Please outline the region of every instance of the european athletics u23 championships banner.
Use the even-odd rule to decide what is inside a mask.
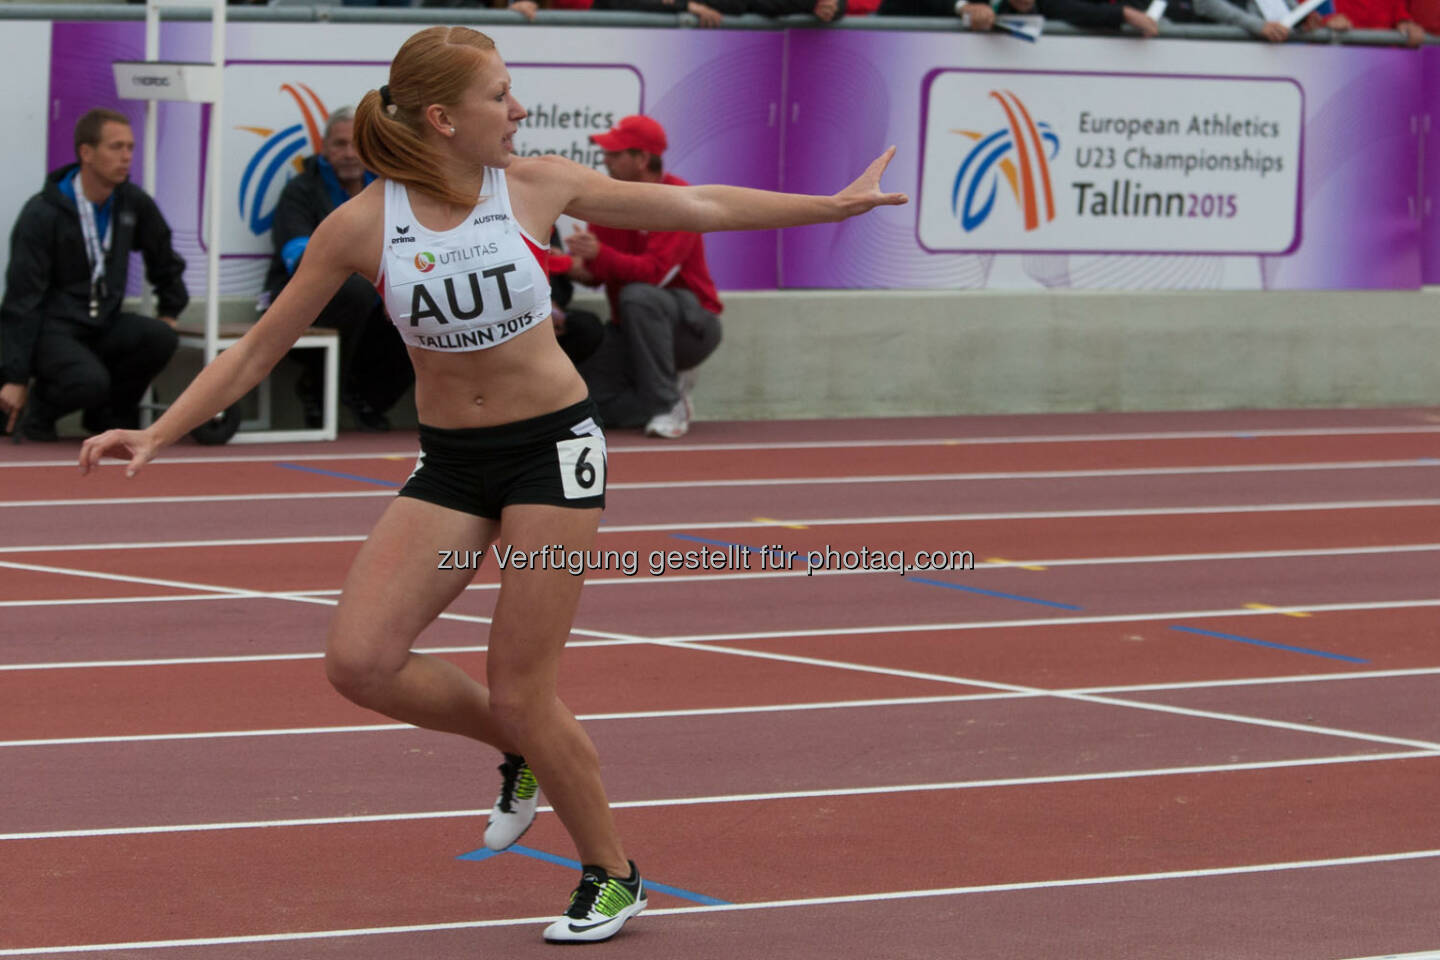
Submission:
[[[1000,35],[796,31],[790,39],[785,167],[786,189],[824,190],[893,142],[899,149],[886,188],[909,192],[914,203],[845,223],[785,232],[782,283],[794,287],[1099,288],[1204,289],[1414,287],[1420,283],[1421,210],[1416,202],[1420,139],[1412,120],[1422,112],[1421,53],[1407,50],[1044,36],[1034,45]]]
[[[1440,96],[1440,50],[1059,37],[1028,44],[1007,36],[849,30],[705,31],[499,27],[492,29],[530,114],[516,142],[521,153],[556,152],[599,165],[587,137],[627,112],[650,112],[670,131],[667,166],[687,179],[827,194],[845,183],[892,142],[900,148],[884,185],[911,193],[912,203],[841,224],[706,238],[711,267],[721,287],[1296,289],[1403,288],[1440,280],[1440,212],[1427,196],[1440,182],[1440,131],[1425,119]],[[274,201],[302,158],[316,149],[325,114],[383,81],[388,60],[417,24],[241,24],[229,26],[223,141],[223,291],[254,293],[264,277]],[[49,157],[52,167],[69,161],[72,122],[91,105],[117,105],[139,121],[140,103],[116,100],[109,61],[141,57],[141,23],[54,23],[51,43]],[[161,104],[158,195],[198,289],[203,288],[203,109],[193,104]],[[162,31],[162,59],[208,59],[209,25],[167,22]]]

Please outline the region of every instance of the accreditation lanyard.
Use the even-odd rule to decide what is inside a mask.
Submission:
[[[114,214],[109,218],[103,238],[99,236],[93,206],[84,195],[83,191],[77,190],[76,203],[88,259],[91,266],[89,314],[92,319],[98,318],[100,300],[108,294],[105,277],[107,257],[113,236]]]

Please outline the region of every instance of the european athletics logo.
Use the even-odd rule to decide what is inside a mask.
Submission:
[[[992,91],[988,94],[998,102],[1006,118],[1006,126],[988,134],[967,130],[951,130],[976,142],[959,166],[952,189],[951,209],[966,233],[983,224],[993,210],[998,186],[996,168],[1005,178],[1022,214],[1025,231],[1033,231],[1056,216],[1049,162],[1057,156],[1060,148],[1059,138],[1045,121],[1036,123],[1023,103],[1012,91]],[[1014,150],[1015,158],[1006,156]]]
[[[320,97],[307,85],[285,83],[279,90],[293,99],[300,115],[300,122],[279,130],[257,126],[240,126],[236,127],[266,139],[246,165],[240,184],[238,203],[242,221],[255,237],[269,234],[274,216],[274,199],[267,204],[273,182],[288,165],[297,174],[303,170],[303,161],[308,154],[320,152],[322,144],[322,127],[329,113]]]

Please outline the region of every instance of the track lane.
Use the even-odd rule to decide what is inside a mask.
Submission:
[[[347,725],[386,722],[377,715],[353,705],[331,689],[319,659],[311,660],[0,672],[4,740]],[[589,714],[918,696],[942,696],[989,692],[981,688],[926,680],[725,656],[694,649],[628,646],[578,648],[568,652],[561,671],[561,694],[574,712]],[[445,657],[479,678],[485,677],[483,654],[450,654]]]
[[[1227,669],[1240,669],[1243,665],[1245,669],[1255,670],[1257,664],[1265,664],[1259,668],[1262,672],[1265,670],[1274,669],[1278,672],[1285,672],[1277,666],[1271,667],[1272,659],[1265,658],[1283,659],[1283,657],[1276,658],[1274,652],[1257,652],[1253,661],[1243,656],[1233,658],[1228,652],[1223,658],[1195,656],[1194,660],[1207,664],[1201,669],[1209,669],[1221,674]],[[287,604],[277,601],[256,600],[240,602],[210,601],[200,604],[174,604],[168,605],[177,608],[190,607],[192,611],[204,610],[208,611],[212,609],[219,610],[223,608],[216,604],[223,604],[227,607],[232,607],[238,610],[242,610],[252,604],[275,604],[277,608],[288,608],[294,611],[297,617],[303,616],[308,619],[314,617],[318,614],[323,614],[323,608],[310,608],[297,604]],[[1399,658],[1403,660],[1407,656],[1412,655],[1415,638],[1407,635],[1399,635],[1393,632],[1388,634],[1382,633],[1378,636],[1374,636],[1368,627],[1359,627],[1359,633],[1367,641],[1374,637],[1376,647],[1382,646],[1386,637],[1402,647]],[[1071,933],[1064,933],[1058,932],[1064,927],[1051,926],[1047,928],[1042,925],[1036,924],[1033,928],[1037,938],[1037,944],[1043,945],[1048,944],[1052,949],[1057,942],[1065,942],[1067,947],[1079,939]],[[1228,629],[1238,632],[1248,632],[1248,630],[1237,629],[1236,622],[1243,622],[1247,628],[1252,623],[1262,622],[1267,623],[1280,623],[1288,621],[1293,624],[1304,624],[1304,621],[1293,621],[1289,618],[1279,617],[1261,617],[1259,618],[1243,618],[1239,619],[1225,618],[1217,622],[1229,625],[1217,627],[1220,629]],[[1352,936],[1351,943],[1355,945],[1354,949],[1346,949],[1334,955],[1357,956],[1362,954],[1380,952],[1380,948],[1375,947],[1376,940],[1373,935],[1369,938]],[[563,890],[571,882],[572,878],[564,874],[563,870],[546,879],[545,896],[546,902],[554,899],[557,889],[563,897]],[[873,636],[866,638],[870,647],[883,652],[888,657],[892,650],[904,648],[903,639],[911,635],[897,635],[891,638],[885,638],[885,642],[881,643]],[[1314,944],[1323,939],[1323,934],[1318,937],[1312,928],[1308,932],[1303,928],[1297,930],[1295,937],[1288,939],[1286,945],[1297,944]],[[537,944],[538,933],[534,930],[522,928],[503,928],[506,933],[514,933],[517,938],[515,942],[519,943],[523,942],[533,946]],[[1163,900],[1159,901],[1159,908],[1153,914],[1159,916],[1168,916],[1173,915],[1178,911],[1183,912],[1184,905],[1190,898],[1182,897],[1175,901],[1168,901],[1170,908],[1167,912],[1164,908],[1167,902]],[[1257,882],[1254,896],[1258,899],[1266,899],[1266,890],[1272,890],[1278,886],[1282,889],[1289,889],[1284,885],[1291,882],[1288,878],[1279,884]],[[703,922],[698,929],[703,932],[698,933],[698,943],[703,945],[707,943],[709,937],[716,933],[717,927],[712,925],[718,921]],[[467,625],[451,627],[447,625],[440,629],[447,630],[454,630],[456,634],[467,632],[473,635],[478,635],[479,639],[483,641],[483,627]],[[1333,787],[1337,789],[1343,789],[1347,781],[1343,779],[1332,781],[1328,780],[1323,784],[1317,779],[1316,790],[1327,792]],[[364,500],[344,501],[353,505],[363,505],[365,509],[373,510],[379,507],[383,508],[383,500],[366,499]],[[1083,668],[1084,664],[1077,661],[1083,660],[1083,655],[1077,652],[1075,656],[1068,660],[1061,654],[1053,652],[1049,656],[1058,656],[1063,663],[1074,663],[1073,669],[1079,670]],[[1094,906],[1099,907],[1109,906],[1114,908],[1118,901],[1125,900],[1123,896],[1119,898],[1112,896],[1100,896]],[[168,645],[183,650],[186,644],[183,638],[166,637],[158,639],[159,643]],[[1111,815],[1118,813],[1123,814],[1131,808],[1121,803],[1112,810],[1098,810],[1093,815],[1096,819],[1102,815]],[[659,849],[663,850],[667,855],[673,855],[674,850],[687,849],[678,838],[673,838],[674,842],[668,843]],[[880,921],[887,925],[894,923],[896,918],[903,915],[896,911],[882,909],[878,915],[887,919]],[[847,865],[838,863],[832,864],[826,859],[820,866],[828,869],[837,874],[845,873]],[[990,926],[992,920],[986,919],[979,925],[979,932],[981,936],[975,939],[982,939],[985,933],[996,933],[995,929]],[[353,943],[359,942],[366,944],[360,949],[367,949],[378,941],[389,939],[382,937],[373,937],[371,938],[361,938],[357,941],[349,941]],[[536,908],[532,907],[511,915],[529,915],[547,912],[549,908],[545,907]],[[1401,913],[1399,919],[1400,927],[1387,927],[1388,930],[1405,929],[1405,924],[1407,920],[1413,921],[1414,915]],[[261,905],[262,912],[270,909],[272,902],[268,893],[260,893]],[[1419,470],[1397,470],[1395,474],[1410,477],[1425,474],[1429,471]],[[1394,476],[1387,480],[1384,488],[1387,495],[1394,496],[1396,488],[1390,484],[1397,482]],[[1012,638],[1032,631],[1028,629],[1003,631],[996,630],[997,637],[1003,633],[1009,633]],[[643,945],[645,941],[638,936],[627,936],[626,942],[627,946]],[[687,955],[694,955],[698,956],[704,954],[695,952],[695,943],[687,942],[695,938],[687,936],[686,951]],[[980,631],[968,631],[961,633],[961,642],[967,644]],[[978,483],[997,489],[1005,485],[1005,481],[979,481]],[[1150,668],[1152,675],[1162,674],[1166,671],[1152,661]],[[1231,488],[1232,478],[1228,477],[1223,482],[1224,486],[1218,486],[1218,480],[1216,489],[1224,490],[1228,492]],[[796,861],[802,861],[810,856],[810,849],[807,845],[804,855],[795,855],[790,858]],[[676,451],[662,454],[666,456],[687,458],[691,455]],[[1045,656],[1040,656],[1038,661],[1030,661],[1026,666],[1036,670],[1040,665],[1039,660],[1045,660]],[[1181,638],[1195,643],[1194,649],[1198,650],[1203,642],[1196,638]],[[724,842],[720,840],[721,835],[715,835],[715,846],[719,849],[724,849]],[[641,521],[655,519],[642,511],[636,515]],[[685,519],[695,515],[676,511],[676,519]],[[954,854],[964,848],[951,845],[945,852]],[[847,834],[842,840],[835,841],[836,845],[842,847],[850,841]],[[246,868],[247,862],[242,856],[235,865],[242,869]],[[293,889],[302,889],[298,885],[287,888],[281,887],[277,884],[272,886],[272,890]],[[883,859],[891,855],[894,851],[887,851],[875,854],[878,858]],[[710,439],[702,435],[703,425],[696,430],[696,439]],[[1277,823],[1272,826],[1275,831],[1281,831],[1291,828]],[[859,819],[874,823],[875,815],[866,816],[862,814]],[[657,878],[671,882],[678,882],[674,877],[657,875]],[[1099,489],[1101,485],[1097,483],[1093,492],[1096,497],[1105,495]],[[1285,955],[1282,953],[1271,953],[1256,954],[1272,958]],[[744,438],[753,437],[757,434],[749,433],[738,433],[736,438]],[[1081,624],[1073,627],[1061,628],[1060,632],[1082,629]],[[931,486],[927,484],[907,485],[911,490]],[[1318,634],[1323,639],[1332,639],[1337,635],[1330,633]],[[1243,802],[1246,798],[1245,791],[1237,791],[1236,796]],[[387,953],[387,957],[394,955],[394,944],[401,942],[391,940],[391,952]],[[783,509],[765,511],[765,515],[775,512],[783,514],[788,512]],[[1352,829],[1358,833],[1362,828],[1358,819]],[[1297,583],[1302,581],[1306,578],[1298,572],[1295,574]],[[357,871],[363,871],[365,865],[357,863],[353,865]],[[1067,951],[1067,956],[1082,956],[1084,952],[1071,952]],[[492,931],[486,931],[485,943],[495,942],[489,938]],[[1433,611],[1422,611],[1416,612],[1412,611],[1415,615],[1424,614],[1429,614],[1433,616]],[[1033,755],[1033,750],[1016,751],[1028,756]],[[489,771],[481,769],[482,781],[489,775]],[[1315,954],[1307,952],[1303,955],[1309,960],[1313,960]],[[1403,900],[1403,895],[1389,898],[1392,902]],[[663,494],[656,494],[657,500],[661,500],[665,496],[669,496],[668,491]],[[777,851],[766,849],[765,854],[773,857]],[[1219,923],[1214,925],[1214,929],[1225,929],[1225,924]],[[1364,484],[1356,484],[1357,492],[1363,492]],[[1303,704],[1303,700],[1295,700],[1291,702],[1291,706]],[[933,921],[934,914],[925,913],[921,915]],[[1384,615],[1384,620],[1388,621],[1393,614],[1387,611]],[[782,436],[782,431],[777,427],[774,431],[776,437]],[[14,616],[14,609],[5,611],[7,617]],[[803,505],[807,498],[803,497],[794,502]],[[989,759],[998,763],[1002,757],[993,756]],[[125,511],[131,509],[127,507],[116,507],[116,511]],[[615,516],[614,510],[607,516],[607,520],[612,520]],[[1070,421],[1071,426],[1079,426],[1080,420]],[[1423,692],[1427,688],[1417,683],[1416,688]],[[1197,839],[1192,842],[1198,846],[1206,841]],[[1343,616],[1339,614],[1326,614],[1324,618]],[[732,955],[728,943],[725,952],[726,956]],[[809,499],[814,499],[814,491],[804,490],[810,495]],[[1324,793],[1316,794],[1322,802],[1325,801]],[[702,839],[713,834],[702,833],[698,839]],[[293,641],[287,638],[284,643],[288,644],[294,642],[298,644],[298,640]],[[758,647],[766,645],[769,641],[764,642],[756,642]],[[1170,668],[1178,675],[1181,671],[1177,667]],[[644,455],[647,456],[662,456],[659,452]],[[1061,837],[1061,844],[1067,843],[1069,838]],[[1044,836],[1045,834],[1036,831],[1032,836]],[[860,600],[868,602],[870,598],[863,595]],[[1397,698],[1397,703],[1402,702],[1409,697]],[[1395,940],[1387,940],[1384,946],[1389,946]],[[914,942],[913,938],[907,937],[905,942],[910,943]],[[1121,915],[1128,915],[1129,911],[1121,909]],[[167,605],[164,604],[154,604],[156,609]],[[1018,483],[1034,483],[1034,481],[1014,481]],[[1389,714],[1385,714],[1386,723],[1390,723]],[[1377,900],[1384,902],[1387,898],[1378,896]],[[1320,629],[1307,624],[1306,629]],[[1085,944],[1075,944],[1082,951]],[[323,527],[317,528],[327,532],[334,532]],[[407,945],[417,941],[411,940],[404,940]],[[847,578],[852,582],[858,582],[858,578]],[[871,429],[870,425],[866,425],[861,428],[865,430]],[[1145,489],[1144,484],[1136,484],[1138,488]],[[1337,476],[1344,471],[1337,471],[1331,476]],[[1224,817],[1208,819],[1223,821]],[[794,929],[785,927],[783,925],[775,929]],[[638,496],[636,502],[638,508],[641,502]],[[1025,721],[1017,721],[1022,726],[1026,726]],[[1387,763],[1383,766],[1388,770],[1391,765]],[[637,926],[637,933],[645,928]],[[926,954],[922,953],[917,955],[930,956],[934,953]],[[1243,910],[1243,904],[1234,905]],[[1146,715],[1147,722],[1154,718]],[[1362,764],[1356,766],[1374,766],[1370,764]],[[1325,940],[1323,941],[1327,946],[1331,941]],[[771,428],[762,428],[762,433]],[[859,543],[868,543],[863,538]],[[936,823],[945,821],[936,818]],[[1183,945],[1183,936],[1178,939]],[[270,956],[278,955],[267,953],[263,955]],[[1190,424],[1199,420],[1188,420]],[[1051,628],[1044,628],[1045,632],[1049,632]],[[1185,837],[1181,836],[1181,842],[1185,842]],[[346,954],[353,956],[358,956],[362,954]],[[242,613],[241,620],[247,619]],[[996,823],[1002,822],[997,816]],[[587,591],[587,595],[597,591]],[[1191,852],[1186,852],[1184,856],[1189,856]],[[950,941],[946,940],[946,946],[950,945]],[[1380,617],[1372,618],[1378,622]],[[1222,445],[1229,444],[1227,439]],[[1155,420],[1151,423],[1159,423],[1159,420]],[[1013,421],[1011,421],[1011,430],[1013,430]],[[1382,776],[1389,777],[1389,772]],[[203,908],[198,915],[203,915]],[[1050,939],[1045,939],[1047,932]],[[89,508],[72,508],[78,510]],[[739,830],[738,825],[732,829]],[[413,886],[423,886],[423,884],[416,884]],[[813,599],[808,602],[819,602]],[[1238,956],[1243,955],[1237,953],[1232,955]],[[939,494],[943,499],[943,491]],[[164,869],[158,865],[156,869]],[[1404,891],[1396,891],[1398,895]],[[1166,957],[1177,955],[1172,953]],[[707,491],[707,498],[709,493],[715,491]],[[765,771],[755,771],[760,774]],[[743,920],[740,926],[745,926]],[[316,501],[316,503],[323,503],[323,501]],[[341,512],[337,510],[337,517]],[[1421,942],[1421,946],[1428,945]],[[1416,416],[1425,416],[1417,413]],[[1258,419],[1250,422],[1259,422]],[[1355,639],[1353,636],[1346,639]],[[1291,792],[1292,797],[1297,795]],[[1130,423],[1139,421],[1126,421]],[[91,642],[87,637],[86,642]],[[1223,822],[1218,825],[1223,827]],[[718,432],[715,436],[721,436]],[[1071,481],[1065,481],[1066,485]],[[650,496],[647,492],[644,496]],[[1135,641],[1129,641],[1132,645]],[[1123,645],[1119,649],[1124,650]],[[639,648],[643,649],[654,649],[652,648]],[[747,738],[746,743],[751,742]],[[1106,742],[1102,742],[1102,748]],[[172,951],[169,955],[175,955]],[[1115,493],[1112,488],[1111,494]],[[269,513],[268,507],[265,512]],[[982,819],[981,824],[986,822]],[[224,856],[223,850],[220,855]],[[1296,489],[1300,488],[1298,483]],[[1379,916],[1384,914],[1373,914]],[[1107,959],[1110,955],[1106,953]],[[1178,486],[1172,489],[1179,489]],[[1054,938],[1061,938],[1060,941]],[[732,507],[726,509],[736,509]],[[1063,723],[1063,719],[1058,722]],[[1267,736],[1270,731],[1266,731]],[[1324,829],[1319,832],[1324,833]],[[506,863],[507,868],[510,863]],[[1357,875],[1352,873],[1352,877]],[[151,954],[156,953],[151,950]],[[853,875],[854,870],[850,871]],[[1232,438],[1238,440],[1241,438]],[[1185,665],[1183,661],[1181,666]],[[1431,777],[1433,781],[1433,772]],[[161,902],[157,900],[152,902]],[[1008,955],[1003,953],[999,955]],[[741,501],[744,503],[749,501]],[[1072,724],[1076,722],[1072,720]],[[1231,802],[1235,802],[1232,798]],[[908,840],[905,842],[913,842]],[[279,878],[283,880],[283,876]],[[1147,888],[1151,885],[1147,884]]]
[[[1219,955],[1231,960],[1324,960],[1410,953],[1436,943],[1428,915],[1440,876],[1440,862],[1424,860],[1295,869],[1282,874],[1234,875],[985,892],[896,900],[808,905],[800,903],[758,910],[648,914],[626,929],[625,955],[640,960],[672,960],[679,956],[713,960],[773,955],[778,951],[791,960],[830,960],[842,956],[882,956],[892,960],[934,960],[954,952],[958,930],[968,960],[1013,960],[1017,952],[1042,958],[1062,948],[1067,960],[1171,960],[1183,956]],[[471,960],[478,956],[521,956],[541,949],[538,923],[525,923],[444,931],[183,947],[186,958],[211,960],[393,960],[400,947],[429,960]],[[174,960],[177,949],[142,949],[111,953],[122,960]]]
[[[878,447],[871,453],[862,448],[808,447],[801,456],[784,447],[736,450],[701,449],[681,454],[647,447],[617,448],[610,457],[609,480],[616,483],[662,482],[1053,469],[1057,461],[1072,470],[1357,460],[1416,460],[1440,456],[1440,433],[1419,432],[1408,434],[1374,434],[1126,440],[1107,442],[979,443]],[[234,492],[237,488],[278,493],[337,491],[399,486],[414,468],[414,457],[399,455],[382,458],[260,462],[243,460],[228,463],[176,461],[152,465],[136,478],[127,478],[118,461],[107,463],[87,477],[67,467],[37,467],[12,471],[6,477],[6,500],[176,496]]]
[[[1379,771],[1350,764],[1328,768],[1170,778],[1129,783],[1097,782],[916,794],[906,799],[906,815],[935,826],[930,831],[876,831],[894,798],[854,797],[663,810],[626,808],[616,814],[633,856],[659,881],[737,902],[1194,869],[1440,848],[1440,823],[1414,797],[1426,793],[1440,768],[1440,759],[1388,763]],[[0,935],[2,947],[153,939],[527,916],[541,914],[573,881],[574,874],[512,855],[475,864],[453,858],[478,844],[479,819],[6,843],[8,865],[33,879],[11,899],[18,916]],[[538,822],[526,844],[541,849],[565,849],[557,823]],[[1305,810],[1307,830],[1295,830],[1296,809]]]
[[[1355,547],[1431,543],[1440,527],[1440,507],[1387,507],[1363,510],[1273,510],[1078,517],[1011,516],[1003,519],[921,519],[892,523],[846,523],[844,517],[798,530],[774,524],[627,531],[603,528],[595,549],[603,553],[608,572],[643,579],[654,571],[688,573],[762,571],[765,566],[778,567],[789,553],[800,553],[802,559],[785,559],[783,565],[800,572],[811,570],[803,555],[815,550],[833,564],[841,563],[844,551],[896,552],[912,564],[918,551],[950,553],[969,551],[977,562],[995,557],[1021,562],[1071,558]],[[338,589],[360,543],[315,543],[6,552],[0,561],[251,590],[294,591]],[[462,554],[463,561],[437,553],[434,564],[481,561],[478,582],[497,582],[499,547],[475,554],[481,545],[457,542],[446,547]],[[1438,571],[1435,554],[1415,554],[1406,562],[1424,571]],[[27,600],[27,594],[0,580],[0,600]],[[716,569],[676,569],[681,563],[704,564]],[[755,552],[773,545],[779,548],[772,559]],[[628,558],[633,569],[618,570]],[[986,574],[1002,577],[1013,571]]]
[[[964,782],[983,790],[1013,779],[1172,776],[1187,768],[1387,756],[1415,752],[1406,748],[1310,732],[1265,728],[1041,697],[654,718],[585,720],[605,765],[612,804],[730,796],[763,796],[793,791],[845,791]],[[408,729],[191,740],[0,747],[0,782],[20,783],[44,804],[12,804],[2,836],[33,833],[408,814],[489,808],[498,782],[495,751],[457,737]],[[1372,685],[1415,708],[1425,688],[1393,683]],[[1384,726],[1358,715],[1350,718],[1358,728]],[[902,790],[891,798],[901,804],[914,790]],[[1358,760],[1378,770],[1389,760]]]

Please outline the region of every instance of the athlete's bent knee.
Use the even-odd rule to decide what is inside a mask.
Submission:
[[[336,691],[351,701],[363,706],[371,706],[396,672],[379,658],[368,654],[363,651],[332,644],[326,651],[325,664],[327,678]]]
[[[516,696],[492,688],[490,698],[491,715],[501,729],[514,743],[525,744],[537,729],[545,723],[553,708],[553,698]]]

